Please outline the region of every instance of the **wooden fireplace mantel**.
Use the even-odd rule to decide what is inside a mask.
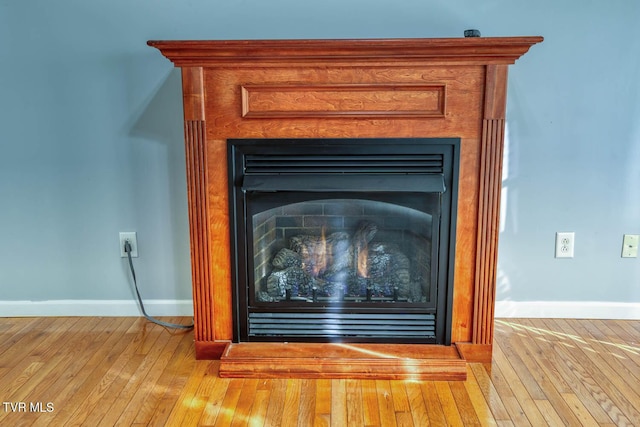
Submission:
[[[480,38],[437,39],[188,41],[148,41],[149,45],[158,49],[182,71],[188,194],[193,283],[196,357],[201,358],[219,358],[233,338],[233,324],[227,162],[227,138],[316,138],[455,137],[461,139],[460,175],[456,235],[452,324],[452,341],[461,360],[490,361],[493,335],[499,211],[508,65],[513,63],[533,45],[542,41],[542,37]],[[242,364],[256,365],[256,357],[245,359]],[[282,362],[270,357],[272,367]]]

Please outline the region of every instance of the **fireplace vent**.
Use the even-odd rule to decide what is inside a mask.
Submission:
[[[365,174],[443,174],[444,161],[443,154],[383,155],[278,155],[260,154],[260,155],[246,155],[245,174],[304,174],[315,175],[319,173]]]
[[[423,341],[435,340],[436,336],[435,327],[435,315],[426,313],[411,314],[354,313],[307,313],[302,316],[298,313],[275,312],[255,312],[249,314],[249,335],[253,337],[266,336],[264,337],[285,336],[293,339],[297,337],[314,338],[337,338],[362,337],[403,339],[411,338]]]

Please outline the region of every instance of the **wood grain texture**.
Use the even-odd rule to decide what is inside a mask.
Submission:
[[[493,338],[493,327],[497,273],[500,201],[502,182],[502,162],[503,158],[508,69],[506,65],[488,65],[486,72],[481,148],[479,192],[480,197],[478,207],[475,279],[472,344],[491,345]]]
[[[399,118],[407,117],[418,118],[441,117],[445,116],[445,85],[384,85],[380,84],[360,85],[349,84],[333,85],[305,84],[307,85],[242,85],[242,118],[303,118],[307,117],[322,118],[374,118],[379,117],[388,118],[392,117]]]
[[[221,230],[221,234],[213,233],[211,238],[216,240],[215,247],[221,252],[214,264],[222,269],[228,262],[221,250],[228,248],[228,232],[223,225],[229,221],[225,202],[227,181],[224,142],[227,138],[287,138],[324,137],[328,138],[403,137],[414,137],[458,135],[462,138],[459,192],[459,207],[457,222],[456,245],[462,255],[455,260],[455,274],[452,341],[470,342],[472,337],[474,281],[475,267],[471,256],[475,253],[479,192],[478,174],[484,97],[485,68],[478,66],[467,66],[453,70],[435,67],[420,69],[401,68],[385,69],[345,69],[329,67],[301,70],[291,69],[243,70],[205,69],[204,80],[208,95],[206,99],[207,122],[217,124],[207,127],[207,138],[210,142],[208,164],[210,179],[210,187],[217,189],[210,192],[210,198],[217,198],[215,207],[211,206],[212,223]],[[240,88],[245,84],[264,82],[274,85],[284,85],[290,82],[301,84],[305,81],[330,81],[340,85],[352,82],[365,85],[399,82],[408,85],[423,81],[436,81],[447,86],[447,104],[445,117],[426,120],[389,118],[365,119],[322,119],[316,118],[248,120],[241,117],[242,96]],[[220,279],[213,282],[221,287],[230,282]],[[229,316],[227,327],[231,327],[232,320]],[[220,271],[221,278],[225,271]]]
[[[201,120],[186,120],[185,125],[185,148],[187,163],[186,171],[187,175],[187,190],[189,210],[189,218],[191,253],[193,299],[199,303],[194,304],[194,314],[195,336],[197,341],[214,341],[214,330],[212,314],[212,306],[214,290],[210,285],[209,242],[208,237],[209,233],[208,206],[206,188],[207,178],[206,174],[205,139],[205,122]]]
[[[194,333],[197,341],[209,341],[214,340],[213,323],[209,313],[213,296],[213,290],[210,284],[209,253],[209,242],[207,237],[209,233],[209,224],[207,212],[208,207],[206,190],[207,176],[205,145],[206,126],[204,114],[204,104],[205,90],[203,84],[203,71],[201,67],[184,67],[182,71],[182,84],[187,185],[192,273],[192,285],[194,300],[202,302],[194,305]]]
[[[459,381],[466,379],[466,363],[453,346],[417,345],[360,344],[295,343],[231,343],[221,358],[219,373],[222,378],[334,378],[385,379],[421,379]]]
[[[205,120],[205,111],[204,104],[205,91],[203,79],[203,67],[186,67],[181,69],[182,79],[182,85],[183,105],[184,117],[185,121],[201,121]]]
[[[183,92],[188,150],[188,175],[204,180],[199,184],[188,180],[195,196],[189,199],[192,225],[194,248],[194,296],[196,308],[196,338],[198,354],[209,357],[218,353],[224,343],[233,338],[232,288],[230,270],[226,141],[230,138],[350,138],[461,137],[461,151],[451,340],[480,346],[478,351],[470,350],[468,354],[486,355],[492,341],[498,208],[501,158],[506,94],[507,68],[533,45],[542,41],[542,37],[506,37],[499,38],[335,40],[148,41],[183,71]]]
[[[506,115],[506,102],[507,90],[508,68],[506,65],[488,65],[486,68],[485,93],[484,114],[484,119],[504,119]]]
[[[329,138],[363,138],[396,136],[401,137],[456,136],[463,138],[479,137],[484,99],[483,87],[485,80],[485,69],[481,66],[462,66],[454,71],[439,67],[378,69],[374,68],[345,68],[326,66],[301,70],[295,68],[261,69],[257,70],[205,68],[204,79],[207,90],[206,105],[208,139],[249,138],[308,138],[312,137]],[[382,97],[388,97],[387,87],[395,85],[404,86],[424,85],[426,81],[432,85],[446,86],[446,113],[444,117],[425,120],[418,118],[396,117],[394,111],[372,117],[363,117],[356,120],[349,117],[309,117],[262,119],[258,120],[242,117],[243,105],[242,86],[340,85],[378,86],[383,89]],[[295,108],[304,110],[318,107],[306,107],[301,98]]]
[[[209,262],[211,270],[211,282],[210,286],[214,291],[214,298],[212,302],[212,311],[210,315],[214,317],[215,341],[230,341],[233,337],[233,326],[231,276],[230,233],[229,228],[229,208],[227,159],[227,146],[225,140],[216,140],[208,139],[206,148],[207,166],[207,187],[209,231],[208,238],[210,249],[210,255]]]
[[[543,37],[534,36],[530,37],[503,37],[416,39],[304,40],[222,40],[148,41],[148,45],[158,49],[178,67],[198,66],[215,67],[263,67],[288,65],[303,66],[317,66],[328,62],[340,66],[352,67],[354,63],[370,65],[399,66],[408,64],[425,63],[442,65],[465,64],[511,64],[528,51],[531,46],[543,41]]]
[[[477,223],[478,225],[475,280],[473,333],[472,344],[491,345],[493,337],[493,321],[494,315],[497,269],[500,195],[501,191],[502,160],[504,141],[504,119],[488,119],[483,121],[483,140],[480,169],[480,202]]]
[[[434,425],[509,425],[514,426],[571,425],[634,426],[640,418],[640,396],[637,389],[640,371],[640,322],[609,320],[497,319],[494,340],[495,350],[491,363],[469,363],[466,381],[389,380],[375,379],[232,379],[219,377],[220,361],[194,359],[193,332],[172,331],[138,318],[0,318],[0,391],[6,403],[51,404],[52,411],[12,411],[10,406],[0,408],[0,425],[105,425],[161,426],[230,425],[274,426],[387,425],[417,426]],[[164,318],[173,323],[190,323],[188,318]]]

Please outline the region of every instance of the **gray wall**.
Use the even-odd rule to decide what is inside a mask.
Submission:
[[[637,36],[640,2],[625,0],[604,1],[421,0],[328,0],[313,2],[294,0],[179,1],[159,0],[122,1],[0,0],[0,300],[131,299],[133,295],[125,264],[118,254],[118,231],[138,231],[140,256],[136,262],[144,296],[153,299],[190,299],[190,271],[179,72],[154,49],[145,46],[148,39],[355,38],[414,37],[458,37],[467,28],[479,28],[485,36],[542,35],[546,39],[510,68],[508,111],[508,143],[505,219],[500,237],[500,271],[498,295],[499,300],[612,301],[640,302],[640,259],[620,259],[623,232],[640,234],[640,40]],[[576,231],[576,257],[568,261],[553,258],[555,231]]]

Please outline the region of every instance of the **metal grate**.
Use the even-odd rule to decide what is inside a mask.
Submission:
[[[444,160],[442,154],[424,154],[408,155],[404,154],[366,155],[276,155],[262,154],[258,155],[250,154],[245,156],[245,174],[259,173],[284,174],[353,173],[391,173],[395,174],[399,173],[442,174],[444,169]]]
[[[249,336],[273,336],[330,338],[349,337],[388,338],[402,339],[406,338],[435,339],[435,314],[389,314],[367,313],[306,313],[302,315],[298,313],[269,313],[249,313]]]

